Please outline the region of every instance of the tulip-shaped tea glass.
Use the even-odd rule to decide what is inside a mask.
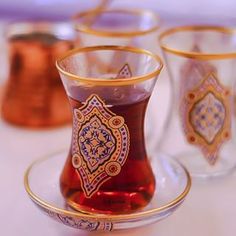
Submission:
[[[73,17],[73,21],[76,32],[76,44],[78,47],[102,45],[113,45],[132,46],[145,49],[157,54],[160,54],[160,50],[156,41],[159,27],[160,29],[160,18],[155,12],[148,10],[127,8],[127,9],[118,8],[106,9],[103,6],[101,9],[79,13]],[[149,142],[147,143],[149,152],[153,151],[155,142],[152,141],[154,136],[153,129],[159,129],[157,139],[160,139],[162,131],[162,119],[165,118],[153,114],[154,109],[150,109],[154,106],[156,96],[159,100],[155,89],[153,95],[153,96],[146,114],[146,125],[145,123],[146,130],[145,135]],[[114,53],[112,59],[114,65],[118,59],[119,61],[119,54]],[[86,58],[92,63],[98,63],[96,57],[90,57]]]
[[[155,188],[155,179],[146,153],[144,139],[144,118],[147,104],[158,76],[163,66],[159,57],[147,51],[138,48],[117,46],[94,46],[73,50],[56,62],[59,71],[70,102],[73,116],[73,127],[71,147],[63,170],[60,179],[61,192],[70,206],[80,211],[101,213],[118,214],[133,212],[145,206],[152,198]],[[97,57],[97,63],[90,64],[86,57]],[[116,54],[120,59],[114,64],[111,59]]]
[[[160,42],[170,75],[171,79],[173,100],[171,113],[165,135],[159,145],[162,150],[176,156],[189,170],[192,176],[205,177],[216,176],[229,173],[234,169],[236,164],[235,151],[235,140],[234,118],[232,110],[232,89],[235,78],[236,40],[236,33],[230,29],[219,27],[197,26],[186,27],[170,29],[162,33],[160,37]]]

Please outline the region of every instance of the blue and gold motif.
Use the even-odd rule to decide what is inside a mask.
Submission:
[[[200,147],[203,153],[209,164],[214,165],[219,157],[218,153],[222,144],[226,141],[230,139],[231,135],[230,100],[230,91],[226,88],[221,85],[216,76],[213,72],[208,74],[196,88],[188,91],[184,97],[181,104],[182,108],[181,109],[184,114],[182,114],[183,119],[182,122],[184,130],[187,140],[190,144],[197,145]]]
[[[64,215],[66,214],[58,213],[54,212],[41,206],[36,204],[37,207],[46,214],[53,219],[68,226],[78,229],[90,231],[112,231],[113,227],[113,223],[108,221],[104,221],[92,220],[81,217],[75,217]]]
[[[78,109],[74,109],[74,122],[72,150],[72,164],[74,168],[76,168],[79,174],[81,182],[81,186],[87,198],[92,196],[98,190],[101,185],[109,179],[119,174],[127,158],[129,152],[130,138],[128,128],[123,117],[117,115],[110,111],[102,100],[97,95],[93,94],[87,100],[83,106]]]

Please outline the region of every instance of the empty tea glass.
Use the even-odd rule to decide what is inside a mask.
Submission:
[[[162,68],[162,63],[158,56],[142,49],[122,46],[95,46],[72,50],[56,62],[59,71],[70,102],[73,115],[73,126],[71,147],[60,179],[61,192],[69,205],[79,211],[115,214],[131,213],[145,206],[152,198],[155,188],[155,179],[146,152],[144,140],[144,131],[143,127],[147,104],[158,76]],[[120,59],[114,64],[112,59],[115,55]],[[98,58],[92,63],[86,58]]]
[[[83,12],[79,13],[73,17],[74,26],[77,32],[77,45],[80,46],[105,45],[114,45],[133,46],[143,48],[151,51],[155,53],[157,49],[156,38],[157,34],[157,30],[160,26],[160,22],[159,18],[156,13],[148,10],[120,9],[101,9],[103,10],[98,10]]]
[[[160,36],[160,42],[171,79],[172,87],[172,108],[165,134],[158,148],[166,152],[175,156],[188,168],[192,176],[201,177],[208,177],[217,176],[230,173],[235,169],[236,161],[234,157],[235,151],[235,118],[232,111],[232,90],[235,79],[236,40],[236,32],[229,28],[205,26],[189,26],[170,29],[164,32]]]
[[[7,40],[9,48],[9,74],[5,89],[3,96],[2,107],[2,117],[8,122],[17,125],[32,127],[45,127],[65,124],[71,122],[71,115],[66,95],[58,73],[55,67],[55,59],[62,53],[73,48],[74,40],[74,31],[69,23],[27,22],[13,23],[7,26]]]
[[[159,28],[161,24],[159,16],[154,11],[139,9],[116,9],[118,8],[108,9],[103,8],[98,10],[83,12],[79,13],[73,17],[74,26],[77,33],[76,39],[77,37],[76,43],[78,47],[100,45],[114,45],[133,46],[146,49],[154,53],[159,54],[160,50],[156,40]],[[161,135],[156,136],[155,134],[162,133],[162,120],[166,117],[154,116],[152,107],[156,105],[156,100],[159,99],[158,95],[154,89],[153,97],[150,101],[150,105],[147,112],[145,130],[146,130],[145,135],[148,141],[148,150],[151,154],[154,146],[152,140],[159,139]],[[114,64],[119,60],[119,54],[114,54],[113,58],[111,59]],[[98,63],[96,57],[89,57],[90,63]],[[159,131],[155,133],[153,132],[154,126]]]

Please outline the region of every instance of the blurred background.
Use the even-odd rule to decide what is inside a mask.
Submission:
[[[165,20],[176,22],[176,19],[185,23],[192,21],[206,21],[217,24],[226,23],[232,24],[236,23],[236,18],[235,14],[236,8],[236,4],[235,0],[178,0],[180,1],[172,0],[167,0],[163,1],[151,0],[140,1],[132,0],[110,0],[110,7],[123,6],[133,6],[139,8],[145,7],[157,11],[164,21]],[[0,0],[0,18],[8,20],[16,19],[35,18],[57,20],[68,19],[73,14],[79,11],[92,8],[101,2],[98,0],[91,0],[87,1],[79,0],[24,0],[20,1],[14,0]]]
[[[0,235],[14,236],[19,235],[23,236],[42,235],[68,235],[68,229],[58,225],[54,225],[45,218],[41,218],[41,213],[33,208],[23,188],[23,175],[25,170],[32,161],[41,156],[62,148],[68,148],[71,136],[71,128],[70,124],[54,129],[29,129],[12,125],[4,120],[0,110],[0,184],[2,193],[2,197],[0,206],[2,218],[1,223]],[[203,230],[202,235],[235,235],[235,208],[232,203],[235,199],[235,194],[231,194],[236,182],[222,183],[220,187],[226,187],[208,193],[208,200],[204,191],[196,195],[200,204],[196,206],[195,202],[190,202],[186,209],[170,221],[172,227],[163,224],[165,235],[199,235],[199,230]],[[236,26],[236,0],[122,0],[108,0],[107,8],[126,7],[151,9],[161,17],[161,28],[158,33],[167,27],[176,25],[205,24]],[[3,87],[8,78],[9,70],[8,46],[6,32],[9,23],[24,21],[45,21],[49,22],[60,21],[69,21],[75,13],[96,8],[103,0],[0,0],[0,106]],[[161,136],[166,118],[170,95],[168,76],[165,70],[163,71],[157,84],[152,102],[148,109],[153,111],[151,118],[152,123],[151,128],[155,135],[148,144],[153,147]],[[19,46],[23,58],[32,57],[24,63],[34,67],[37,63],[38,57]],[[42,104],[40,94],[35,94],[35,89],[40,93],[38,83],[32,93]],[[21,79],[28,78],[24,83],[30,88],[31,77],[21,76]],[[155,228],[150,228],[154,235],[162,235],[154,231],[158,228],[161,232],[159,225]],[[37,51],[43,58],[45,50],[43,49]],[[42,76],[44,80],[43,89],[47,88],[45,76]],[[228,189],[228,194],[222,202],[222,196]],[[19,95],[26,95],[25,90],[20,90]],[[141,233],[148,235],[145,228]],[[52,101],[58,101],[55,94]],[[207,184],[203,190],[209,190]],[[208,219],[211,219],[211,225],[208,224]],[[215,181],[212,187],[219,183]],[[225,217],[231,213],[232,217]],[[211,207],[209,211],[204,208]],[[203,218],[201,213],[205,210]],[[27,101],[33,100],[26,97]],[[42,58],[42,64],[46,64]],[[27,44],[25,49],[30,48]],[[135,231],[132,235],[139,233]],[[54,51],[51,47],[49,51]],[[36,59],[36,63],[31,58]],[[16,93],[16,89],[11,92]],[[16,116],[20,117],[17,112]]]
[[[235,26],[236,24],[236,0],[230,0],[167,0],[163,1],[151,0],[140,1],[134,0],[103,0],[107,3],[106,8],[130,8],[149,9],[155,11],[160,16],[161,22],[160,28],[158,31],[159,34],[164,28],[175,25],[202,24],[224,25]],[[6,34],[6,30],[9,23],[21,21],[45,21],[49,22],[60,21],[70,21],[72,16],[79,12],[96,8],[104,1],[102,0],[91,0],[87,1],[79,0],[23,0],[19,1],[15,0],[0,0],[0,60],[1,64],[0,75],[0,101],[2,86],[7,79],[9,67],[8,48]],[[168,103],[157,97],[152,100],[159,101],[158,106],[164,109],[160,111],[167,114]],[[154,119],[163,129],[163,120],[159,120],[159,112],[153,114]],[[159,81],[166,83],[167,74],[164,70]],[[159,96],[162,97],[162,89],[158,87]]]

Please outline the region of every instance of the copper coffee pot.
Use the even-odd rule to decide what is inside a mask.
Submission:
[[[59,55],[73,47],[73,30],[68,23],[55,23],[31,22],[29,23],[16,23],[8,26],[7,34],[9,49],[9,74],[2,100],[2,116],[6,121],[16,125],[35,127],[44,127],[60,125],[67,123],[71,121],[71,116],[67,98],[57,71],[55,67],[55,60]]]

